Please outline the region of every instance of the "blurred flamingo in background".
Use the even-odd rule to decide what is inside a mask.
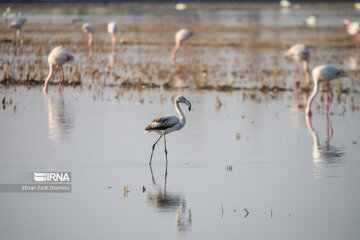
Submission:
[[[291,7],[291,2],[287,0],[282,0],[279,2],[281,7],[283,8],[287,8]]]
[[[108,31],[111,36],[112,47],[114,51],[116,48],[116,40],[115,35],[117,31],[117,23],[115,22],[110,22],[107,27],[108,29]]]
[[[350,20],[346,19],[344,19],[343,22],[346,26],[346,30],[348,34],[352,36],[356,36],[357,37],[353,40],[356,41],[360,41],[360,30],[359,23],[357,22],[351,22]]]
[[[14,35],[13,42],[14,43],[16,42],[17,34],[19,37],[21,45],[22,44],[23,44],[22,27],[22,26],[25,22],[25,19],[21,18],[20,18],[15,21],[12,21],[8,26],[8,28],[13,30],[14,31]]]
[[[94,29],[93,24],[89,23],[84,23],[82,27],[83,32],[88,34],[88,47],[92,47],[93,37],[93,31]]]
[[[284,56],[293,58],[297,63],[295,71],[295,73],[296,77],[299,73],[300,65],[301,65],[301,61],[304,61],[304,65],[303,63],[305,73],[306,75],[306,85],[309,86],[310,80],[309,62],[310,60],[310,51],[305,45],[301,44],[298,44],[294,45],[284,53]]]
[[[180,29],[180,30],[176,32],[175,37],[175,45],[172,51],[172,64],[175,65],[176,63],[176,54],[183,41],[187,40],[188,39],[195,34],[191,31],[187,29]]]
[[[61,92],[61,83],[64,79],[64,74],[62,65],[67,62],[73,60],[74,60],[74,58],[72,54],[61,46],[56,46],[51,52],[48,57],[49,67],[49,74],[46,79],[45,82],[43,90],[46,92],[47,90],[47,86],[48,82],[52,77],[54,70],[55,66],[57,67],[59,74],[59,89]]]
[[[327,108],[326,112],[328,113],[333,97],[333,95],[331,87],[329,82],[334,79],[345,76],[344,72],[337,69],[337,68],[330,66],[326,65],[322,65],[317,67],[312,71],[313,83],[314,81],[313,89],[312,93],[307,102],[306,109],[306,114],[310,116],[311,116],[312,112],[311,111],[311,105],[313,101],[319,90],[319,87],[320,81],[326,82],[327,86],[328,94],[327,102],[328,100]]]

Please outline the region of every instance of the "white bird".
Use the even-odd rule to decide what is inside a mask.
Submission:
[[[185,10],[187,9],[187,5],[183,3],[178,3],[175,5],[175,9],[180,11]]]
[[[15,13],[17,12],[12,12],[11,9],[11,7],[7,7],[5,12],[3,13],[3,17],[6,23],[7,22],[13,20],[11,19],[21,18],[22,14],[21,12]]]
[[[349,35],[353,36],[357,36],[360,32],[359,23],[357,22],[352,22],[347,19],[344,19],[343,22],[346,26],[346,30]]]
[[[305,61],[303,65],[306,76],[306,84],[308,85],[310,81],[309,63],[310,59],[310,51],[305,45],[301,44],[297,44],[295,45],[294,45],[284,53],[284,56],[287,56],[293,58],[296,62],[297,60],[297,65],[295,71],[295,75],[298,75],[301,63],[301,61]]]
[[[59,74],[59,90],[61,90],[61,83],[64,79],[64,74],[62,65],[67,62],[73,60],[74,60],[74,58],[72,54],[61,46],[56,46],[51,52],[48,57],[49,69],[49,74],[46,79],[45,82],[43,90],[46,92],[47,90],[47,86],[48,82],[52,77],[54,70],[55,66],[57,67]]]
[[[305,21],[306,25],[310,27],[315,27],[317,23],[317,19],[316,16],[309,16]]]
[[[330,66],[326,65],[322,65],[317,67],[312,71],[312,76],[314,84],[313,85],[313,89],[312,93],[307,102],[306,108],[306,112],[308,115],[312,115],[311,109],[311,105],[313,101],[319,90],[319,85],[321,81],[326,82],[329,96],[328,95],[327,114],[333,97],[333,94],[329,82],[334,79],[345,76],[344,72],[337,69],[337,68]]]
[[[189,100],[188,100],[183,96],[178,96],[175,101],[175,107],[177,112],[179,116],[179,118],[175,116],[167,116],[159,118],[154,119],[145,129],[145,133],[150,132],[154,132],[160,135],[160,136],[157,141],[153,144],[152,149],[149,165],[151,165],[152,158],[155,147],[158,142],[161,138],[162,137],[164,137],[164,141],[166,160],[166,164],[167,162],[167,158],[166,139],[165,135],[170,133],[174,131],[178,131],[184,127],[186,123],[186,119],[184,114],[182,110],[179,105],[180,103],[184,103],[189,107],[189,111],[191,111],[191,104]]]
[[[175,37],[175,45],[172,51],[172,62],[174,66],[176,62],[176,54],[183,41],[187,40],[188,39],[195,34],[191,31],[187,29],[180,29],[180,30],[176,32]]]
[[[355,5],[354,6],[356,10],[360,10],[360,3],[358,2],[353,4]]]
[[[8,28],[13,30],[14,32],[14,38],[13,40],[15,44],[16,40],[17,34],[19,37],[21,45],[23,42],[22,30],[22,26],[25,22],[25,19],[21,18],[20,18],[15,21],[12,21],[8,26]]]
[[[281,0],[280,2],[280,6],[284,8],[289,8],[291,6],[291,2],[287,0]]]
[[[92,45],[93,37],[93,33],[94,29],[93,24],[89,23],[84,23],[82,27],[83,32],[88,34],[88,47],[91,47]]]
[[[117,23],[115,22],[110,22],[107,27],[108,31],[108,32],[111,36],[112,47],[114,51],[116,48],[116,40],[115,35],[117,31]]]

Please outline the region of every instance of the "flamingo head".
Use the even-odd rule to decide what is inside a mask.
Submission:
[[[310,53],[308,52],[302,52],[301,56],[302,54],[301,58],[305,61],[309,62],[310,58]]]
[[[286,50],[288,51],[284,52],[283,56],[287,57],[291,57],[295,55],[294,52],[290,51],[292,50]]]
[[[16,22],[13,22],[9,24],[8,27],[9,29],[14,28],[16,28]]]
[[[343,24],[348,25],[351,23],[348,19],[344,19],[343,22]]]
[[[343,71],[337,71],[336,73],[336,77],[345,77],[345,72]]]
[[[74,57],[73,56],[69,54],[68,56],[67,54],[67,61],[74,61]]]
[[[189,111],[191,111],[191,102],[188,100],[183,96],[178,96],[176,99],[177,104],[178,102],[180,103],[184,103],[189,107]]]

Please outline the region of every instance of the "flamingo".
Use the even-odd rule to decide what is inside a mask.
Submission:
[[[45,82],[43,89],[45,93],[47,90],[47,86],[48,82],[52,77],[55,65],[57,67],[59,74],[59,90],[61,90],[61,83],[64,79],[64,74],[62,65],[67,62],[73,60],[74,60],[74,58],[72,54],[61,46],[56,46],[51,52],[48,57],[49,67],[49,74],[46,79]]]
[[[359,23],[357,22],[352,22],[347,19],[344,19],[343,22],[346,26],[346,30],[348,34],[352,36],[356,36],[357,37],[353,40],[355,41],[360,40],[360,30]]]
[[[112,47],[114,51],[116,48],[116,40],[115,35],[117,31],[117,23],[115,22],[110,22],[107,27],[108,29],[108,31],[111,36]]]
[[[334,79],[345,76],[344,72],[337,69],[337,68],[330,66],[326,65],[322,65],[317,67],[312,71],[312,74],[314,85],[312,93],[307,102],[306,107],[306,111],[307,115],[311,116],[312,112],[311,111],[311,105],[313,101],[319,90],[319,83],[322,81],[326,82],[327,86],[328,94],[327,114],[333,98],[333,95],[331,87],[329,82]]]
[[[183,96],[178,96],[175,101],[175,107],[177,112],[179,116],[179,118],[175,116],[167,116],[154,119],[145,129],[145,133],[150,132],[154,132],[160,135],[160,136],[157,141],[153,144],[152,149],[149,165],[151,165],[153,153],[154,150],[156,145],[161,138],[162,137],[164,137],[165,154],[166,158],[166,165],[167,163],[167,158],[166,139],[165,135],[170,133],[174,131],[178,131],[184,127],[186,123],[186,119],[184,114],[179,105],[180,103],[184,103],[185,104],[189,107],[189,111],[191,111],[191,104],[189,100],[188,100]]]
[[[20,42],[22,45],[23,41],[22,30],[22,26],[25,22],[25,19],[21,18],[14,21],[12,21],[8,26],[9,29],[13,29],[14,33],[13,43],[14,42],[15,44],[17,35],[18,35],[20,39]]]
[[[315,27],[317,23],[317,19],[316,16],[308,16],[310,17],[306,18],[305,22],[307,26],[311,27]]]
[[[348,34],[354,36],[352,35],[356,35],[358,34],[360,29],[359,27],[359,23],[357,22],[351,22],[350,20],[346,19],[344,19],[343,22],[346,26],[346,29]]]
[[[175,37],[175,45],[172,51],[172,62],[174,66],[175,64],[176,54],[179,48],[183,41],[184,41],[188,39],[195,34],[191,31],[187,29],[180,29],[180,30],[176,32]]]
[[[280,6],[283,8],[287,8],[291,7],[291,2],[287,0],[281,0],[280,2]]]
[[[284,53],[284,56],[288,56],[293,58],[297,63],[295,71],[295,75],[297,75],[300,73],[299,72],[301,61],[304,61],[304,65],[303,63],[305,73],[306,75],[306,84],[309,85],[310,79],[309,67],[310,55],[310,51],[305,45],[301,44],[298,44],[294,45]]]
[[[84,23],[82,27],[83,32],[88,34],[88,47],[91,47],[92,45],[93,35],[93,31],[94,29],[93,24],[89,23]]]

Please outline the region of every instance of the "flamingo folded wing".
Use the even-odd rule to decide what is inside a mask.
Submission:
[[[171,128],[178,124],[180,122],[178,118],[174,116],[167,116],[165,117],[157,118],[152,121],[145,129],[146,132],[156,130],[154,131],[165,130]]]

